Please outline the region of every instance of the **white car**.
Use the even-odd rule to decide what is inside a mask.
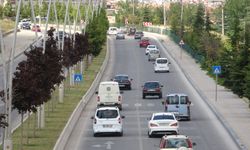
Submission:
[[[94,117],[90,117],[93,119],[93,126],[94,136],[97,136],[98,134],[105,133],[116,133],[120,135],[121,136],[123,136],[123,128],[122,119],[125,117],[120,115],[119,108],[117,107],[98,107],[96,111]]]
[[[158,50],[157,46],[155,45],[148,45],[146,49],[145,50],[145,55],[148,55],[149,51],[152,50]]]
[[[173,113],[165,112],[160,112],[158,113],[153,113],[150,120],[149,119],[148,126],[148,136],[151,137],[154,135],[158,135],[173,134],[178,134],[179,132],[179,124]]]
[[[107,32],[108,35],[116,35],[118,32],[118,28],[116,27],[109,27],[108,31]]]
[[[162,137],[160,143],[160,150],[193,150],[193,146],[196,146],[196,143],[192,143],[191,139],[187,136],[183,135],[166,135]]]
[[[167,58],[156,58],[155,62],[154,63],[154,70],[155,74],[157,72],[169,72],[169,64],[171,64],[168,60]]]

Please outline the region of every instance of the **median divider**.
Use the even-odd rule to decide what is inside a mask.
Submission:
[[[85,94],[81,99],[77,106],[71,115],[66,125],[60,135],[53,149],[54,150],[63,150],[78,120],[83,110],[88,103],[90,99],[93,95],[97,86],[98,86],[102,78],[104,72],[107,66],[110,54],[109,53],[109,37],[107,40],[107,50],[105,58],[103,63],[95,79],[92,83],[90,87]]]

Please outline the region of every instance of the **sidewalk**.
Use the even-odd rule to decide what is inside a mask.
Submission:
[[[185,75],[198,92],[221,120],[226,128],[241,146],[243,150],[250,149],[250,110],[247,103],[236,95],[232,93],[229,89],[227,89],[222,86],[218,85],[218,97],[216,102],[215,99],[215,81],[210,77],[206,73],[206,72],[200,69],[200,65],[196,63],[194,59],[190,55],[184,51],[182,51],[182,59],[180,59],[180,52],[181,48],[168,37],[164,35],[154,34],[155,33],[150,33],[158,38],[163,40],[163,44],[168,48],[168,51],[178,63],[182,70],[184,71]]]

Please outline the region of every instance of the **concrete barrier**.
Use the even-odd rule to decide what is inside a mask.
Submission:
[[[63,150],[77,122],[79,117],[80,117],[81,113],[85,107],[88,102],[95,92],[96,87],[98,86],[100,81],[107,66],[109,58],[109,48],[108,44],[109,38],[107,41],[107,50],[105,59],[95,79],[91,85],[91,86],[85,94],[81,99],[77,106],[71,115],[66,125],[60,135],[53,149],[54,150]]]

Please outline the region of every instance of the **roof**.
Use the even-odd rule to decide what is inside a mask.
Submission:
[[[184,139],[189,137],[185,135],[167,135],[163,136],[164,139],[175,138],[184,138]]]
[[[95,110],[108,110],[106,109],[114,110],[118,110],[120,109],[116,106],[111,107],[113,106],[108,106],[106,107],[105,105],[104,107],[100,107]]]
[[[113,81],[104,81],[99,84],[119,84],[117,82]]]
[[[188,96],[186,94],[182,93],[172,93],[170,94],[165,95],[168,96],[177,96],[175,95],[182,96]]]
[[[157,112],[152,114],[155,116],[158,115],[175,115],[171,112]]]

